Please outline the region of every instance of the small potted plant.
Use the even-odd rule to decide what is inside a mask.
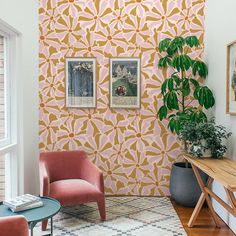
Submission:
[[[226,131],[225,127],[221,125],[216,125],[214,118],[209,121],[204,121],[200,122],[192,121],[187,121],[183,123],[178,137],[186,143],[188,147],[187,151],[192,155],[198,157],[210,157],[219,159],[222,158],[227,149],[223,142],[225,140],[229,138],[232,133]]]
[[[160,120],[167,119],[168,121],[168,128],[175,134],[179,135],[182,128],[182,124],[187,121],[194,121],[198,123],[203,121],[207,121],[207,117],[203,109],[208,109],[214,106],[215,100],[212,91],[202,83],[202,80],[206,78],[208,74],[208,69],[206,64],[199,58],[194,58],[192,53],[199,45],[199,39],[195,36],[189,36],[187,37],[176,37],[172,39],[166,38],[159,43],[159,50],[161,58],[159,59],[158,66],[164,70],[167,77],[163,82],[161,88],[162,100],[162,104],[159,108],[157,113]],[[186,164],[182,162],[175,162],[172,167],[170,179],[170,189],[171,197],[177,202],[186,206],[193,206],[196,204],[201,192],[190,164]],[[207,176],[202,174],[205,181],[207,180]],[[184,142],[184,148],[187,148],[186,142]]]

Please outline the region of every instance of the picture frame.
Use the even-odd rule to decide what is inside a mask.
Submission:
[[[226,82],[226,113],[232,115],[236,115],[236,40],[227,45],[227,63]]]
[[[110,108],[131,108],[136,109],[140,108],[141,102],[140,96],[141,92],[140,67],[140,58],[127,58],[121,57],[123,58],[110,58]]]
[[[96,108],[96,58],[83,58],[77,57],[75,58],[65,58],[66,90],[66,107],[77,108]]]

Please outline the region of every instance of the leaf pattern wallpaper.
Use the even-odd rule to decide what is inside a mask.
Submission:
[[[40,137],[39,146],[41,151],[56,150],[69,150],[80,149],[85,151],[89,157],[104,173],[106,195],[137,195],[158,196],[169,195],[169,182],[171,165],[180,154],[180,146],[175,136],[170,133],[165,122],[160,122],[156,115],[158,107],[161,105],[160,88],[162,82],[170,72],[159,70],[156,65],[160,55],[157,47],[160,40],[167,37],[195,35],[203,42],[204,28],[204,0],[62,0],[39,0],[39,72],[39,133]],[[141,57],[141,109],[109,109],[109,61],[110,57]],[[65,57],[95,57],[97,62],[97,109],[71,109],[65,107]],[[203,52],[203,44],[200,49],[194,52],[194,57],[201,57]]]

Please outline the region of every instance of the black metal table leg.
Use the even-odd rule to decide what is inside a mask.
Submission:
[[[37,223],[36,222],[32,222],[28,224],[30,231],[30,236],[33,236],[33,229]]]
[[[53,216],[51,219],[51,236],[53,236]]]
[[[33,236],[33,229],[35,225],[36,224],[32,223],[29,225],[30,227],[29,226],[30,230],[30,236]]]

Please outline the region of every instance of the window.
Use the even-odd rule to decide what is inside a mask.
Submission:
[[[18,157],[17,155],[18,151],[17,138],[18,133],[17,124],[17,110],[16,69],[16,61],[17,57],[16,50],[16,45],[18,34],[10,27],[5,23],[0,20],[0,201],[11,196],[15,196],[18,192],[17,169],[18,171],[17,164]]]
[[[0,201],[2,201],[5,197],[5,156],[0,156]]]
[[[6,126],[5,121],[6,121],[5,117],[6,113],[6,106],[5,97],[6,99],[5,93],[6,89],[5,88],[5,62],[5,56],[6,52],[5,47],[5,40],[4,36],[0,35],[0,141],[4,141],[7,137]],[[6,186],[5,188],[6,177],[5,179],[6,172],[5,174],[6,166],[5,155],[1,155],[3,156],[0,156],[0,201],[2,201],[5,197],[5,192]]]
[[[5,53],[5,48],[4,37],[0,35],[0,140],[4,140],[5,139],[7,134],[5,130],[6,129],[5,120],[5,83],[5,70],[4,72],[5,66],[4,67],[5,59],[4,61]]]

